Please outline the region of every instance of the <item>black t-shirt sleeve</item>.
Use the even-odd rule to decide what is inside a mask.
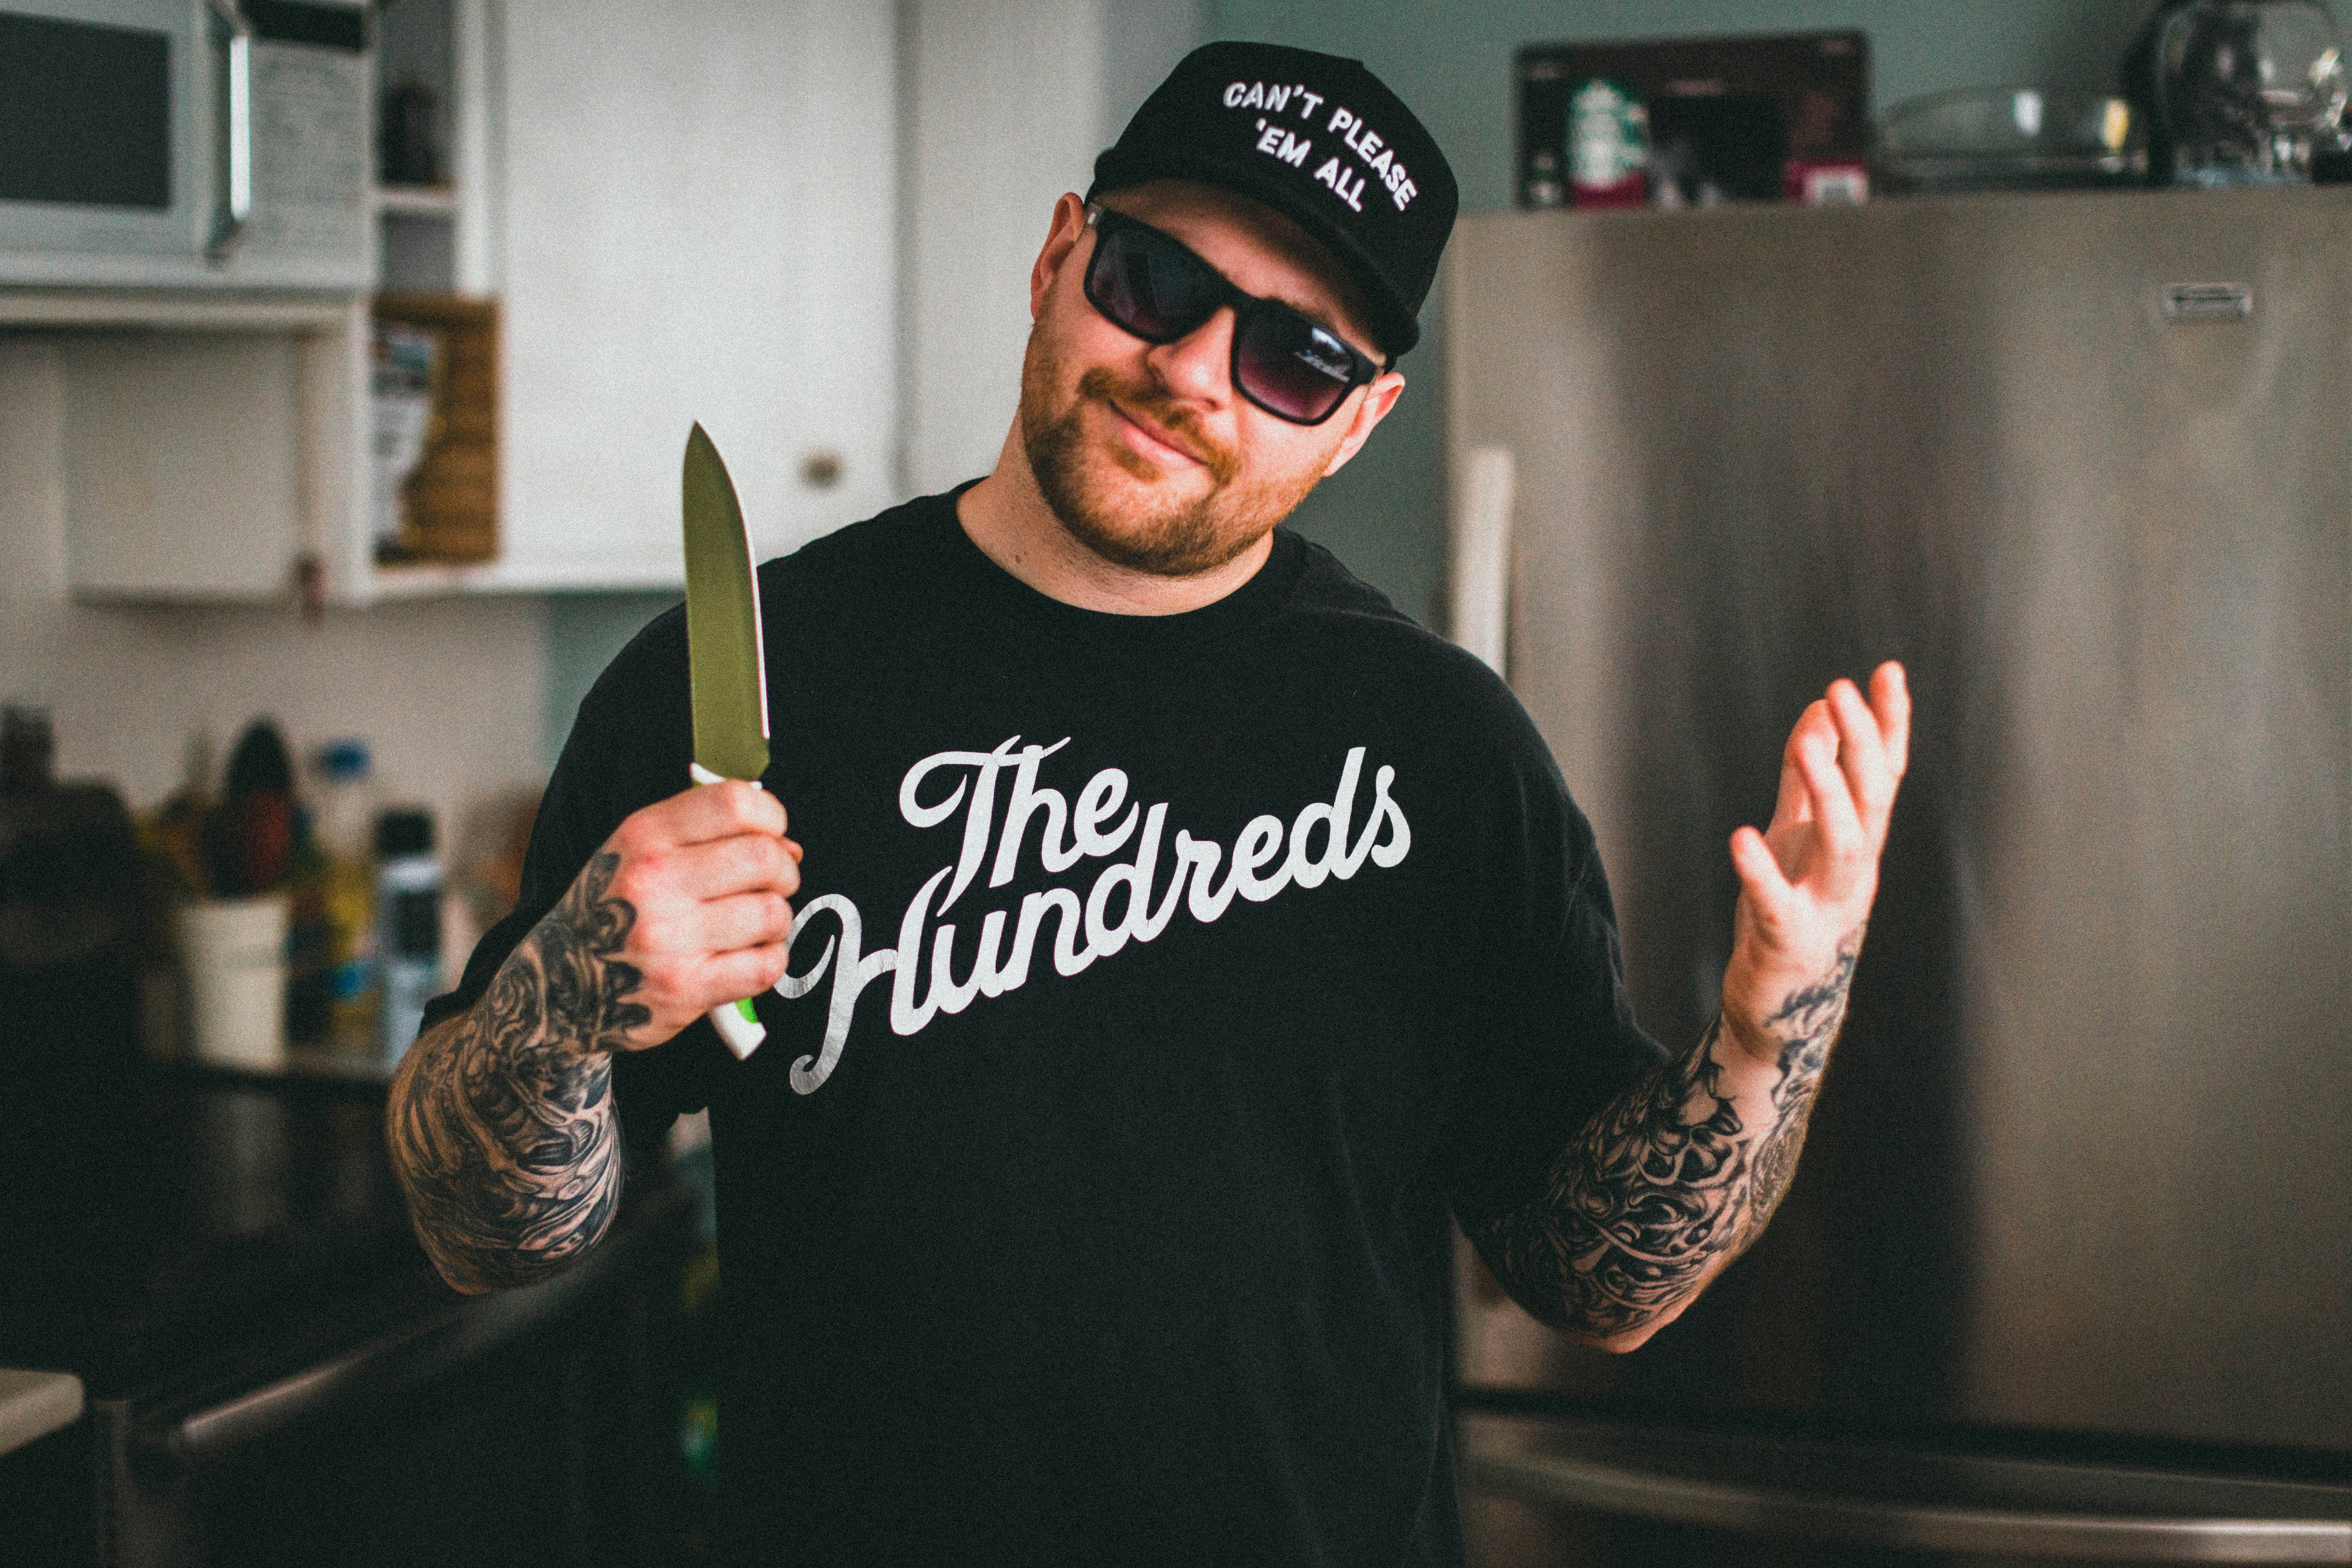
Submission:
[[[541,803],[528,845],[515,907],[478,940],[457,988],[426,1005],[425,1027],[472,1006],[523,938],[560,901],[589,860],[632,812],[686,788],[690,734],[681,612],[673,610],[651,622],[610,664],[583,700]],[[651,1050],[616,1053],[614,1092],[630,1143],[661,1136],[677,1115],[704,1108],[701,1071],[710,1051],[723,1050],[708,1022],[699,1020],[674,1040]]]
[[[1514,698],[1498,689],[1493,719],[1506,743],[1485,795],[1481,826],[1483,907],[1476,921],[1480,955],[1460,1047],[1465,1066],[1449,1109],[1443,1154],[1448,1194],[1465,1226],[1524,1205],[1542,1193],[1551,1163],[1595,1112],[1665,1057],[1636,1024],[1625,987],[1618,931],[1598,846],[1542,739]]]

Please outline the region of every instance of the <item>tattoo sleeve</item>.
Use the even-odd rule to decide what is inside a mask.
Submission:
[[[1717,1019],[1689,1051],[1657,1068],[1595,1115],[1553,1162],[1538,1197],[1517,1210],[1475,1220],[1465,1228],[1483,1257],[1513,1298],[1554,1326],[1595,1341],[1643,1331],[1680,1309],[1719,1267],[1754,1242],[1785,1194],[1802,1145],[1816,1090],[1843,1014],[1861,936],[1856,930],[1842,943],[1837,963],[1817,982],[1792,994],[1766,1022],[1780,1050],[1766,1117],[1751,1126],[1722,1089],[1721,1050],[1733,1050]]]
[[[390,1154],[424,1247],[453,1287],[476,1291],[542,1279],[597,1240],[610,1223],[622,1184],[622,1144],[610,1091],[610,1051],[621,1047],[623,1032],[650,1020],[649,1010],[630,999],[642,982],[636,970],[618,958],[635,917],[633,906],[608,891],[619,858],[607,851],[594,858],[560,903],[517,945],[474,1008],[427,1031],[409,1050],[393,1087],[386,1119]]]

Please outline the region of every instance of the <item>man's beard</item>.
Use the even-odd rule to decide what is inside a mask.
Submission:
[[[1321,462],[1297,473],[1272,475],[1253,483],[1240,481],[1238,458],[1209,437],[1195,416],[1155,388],[1127,385],[1102,366],[1084,373],[1071,405],[1057,416],[1051,410],[1058,363],[1034,331],[1024,357],[1020,426],[1026,458],[1047,506],[1070,534],[1097,555],[1121,567],[1168,578],[1192,577],[1222,566],[1247,550],[1291,512],[1321,478]],[[1119,496],[1107,476],[1088,465],[1085,417],[1088,405],[1111,402],[1157,423],[1201,461],[1214,482],[1206,494],[1191,499]],[[1120,468],[1147,484],[1162,472],[1115,438],[1106,457]]]

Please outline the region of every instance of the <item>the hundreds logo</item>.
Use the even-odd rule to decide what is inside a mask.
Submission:
[[[1179,829],[1167,847],[1170,869],[1160,882],[1168,803],[1129,803],[1127,773],[1114,767],[1097,772],[1072,803],[1037,780],[1042,761],[1069,742],[1021,747],[1016,734],[988,752],[949,750],[917,762],[901,781],[898,805],[906,822],[927,830],[962,816],[960,858],[928,879],[903,912],[895,946],[866,954],[860,912],[842,893],[819,896],[798,911],[790,941],[795,948],[821,914],[832,914],[840,928],[804,974],[789,972],[774,987],[787,1000],[804,996],[830,972],[833,982],[821,1050],[793,1064],[790,1083],[802,1095],[820,1088],[838,1063],[860,993],[886,972],[895,972],[888,1017],[897,1035],[914,1035],[940,1013],[959,1014],[977,997],[995,997],[1026,984],[1048,915],[1055,920],[1050,951],[1055,972],[1067,977],[1132,942],[1154,941],[1182,908],[1202,924],[1219,920],[1236,897],[1261,902],[1292,886],[1313,889],[1328,878],[1351,879],[1365,862],[1390,868],[1406,858],[1411,827],[1390,791],[1395,770],[1381,764],[1360,828],[1354,816],[1365,747],[1349,751],[1333,797],[1305,805],[1288,824],[1270,813],[1250,820],[1228,849]],[[1083,900],[1067,885],[1030,892],[1016,909],[989,910],[961,959],[955,923],[939,923],[992,857],[987,886],[1003,887],[1015,876],[1034,821],[1036,857],[1048,875],[1060,875],[1085,858],[1122,856],[1103,868]],[[933,774],[954,775],[953,788],[927,805],[923,794],[944,787]],[[1011,774],[1000,829],[996,808],[999,779]],[[930,929],[928,973],[924,967],[926,926]]]

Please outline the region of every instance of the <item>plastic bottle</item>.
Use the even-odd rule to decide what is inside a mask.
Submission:
[[[289,915],[287,950],[288,986],[286,1033],[289,1041],[312,1047],[330,1040],[334,959],[333,934],[327,910],[329,858],[320,839],[316,761],[311,776],[294,800],[294,846],[289,868]]]
[[[383,988],[382,1047],[386,1064],[396,1062],[418,1034],[425,1004],[440,991],[440,905],[444,882],[442,868],[435,854],[432,817],[421,809],[387,809],[378,819],[375,839],[378,898],[378,926]]]
[[[381,1001],[377,944],[377,900],[372,833],[377,809],[367,747],[362,741],[345,739],[323,745],[316,754],[316,839],[324,858],[320,900],[327,931],[330,1038],[343,1049],[373,1050],[380,1034]]]

